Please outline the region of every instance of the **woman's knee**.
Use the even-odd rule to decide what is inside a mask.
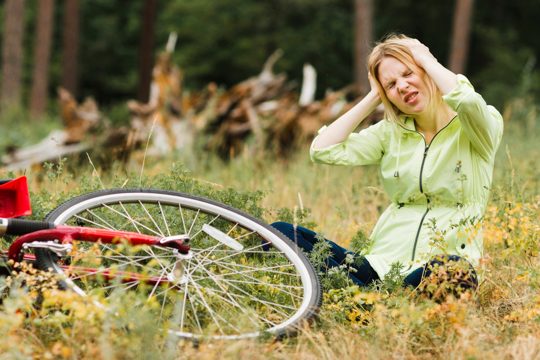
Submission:
[[[296,240],[298,236],[295,229],[294,225],[286,222],[284,222],[278,221],[280,222],[275,222],[270,225],[288,238],[292,241]]]
[[[424,274],[427,275],[434,271],[434,270],[438,268],[442,268],[444,272],[448,273],[457,277],[469,277],[477,286],[477,279],[476,272],[472,264],[464,258],[457,255],[452,255],[445,254],[441,255],[438,255],[431,259],[425,266],[425,270]]]
[[[311,230],[304,228],[300,226],[296,226],[290,223],[280,221],[272,223],[271,226],[273,227],[302,248],[307,252],[312,251],[314,246],[317,241],[317,233]]]
[[[459,296],[462,292],[476,289],[478,285],[478,280],[476,272],[471,263],[464,258],[457,255],[438,255],[429,261],[423,268],[422,281],[421,288],[429,289],[429,284],[438,285],[430,288],[436,288],[435,292],[441,294],[447,293]]]
[[[291,231],[294,229],[294,225],[286,222],[278,221],[273,223],[269,225],[283,233]]]
[[[312,244],[316,241],[317,233],[309,229],[289,223],[278,221],[280,222],[275,222],[270,225],[288,237],[292,240],[301,239],[305,240]]]

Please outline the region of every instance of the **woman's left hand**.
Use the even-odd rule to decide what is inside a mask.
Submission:
[[[456,75],[441,64],[438,61],[432,54],[427,46],[423,44],[417,39],[406,39],[406,45],[410,50],[414,60],[419,66],[425,70],[427,74],[435,83],[443,95],[448,93],[457,86],[457,79]]]
[[[437,62],[437,59],[433,56],[428,47],[416,39],[407,40],[407,44],[414,58],[415,62],[422,67],[425,67],[426,62]]]

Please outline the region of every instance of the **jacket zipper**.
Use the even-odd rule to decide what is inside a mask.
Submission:
[[[423,193],[422,179],[423,171],[424,166],[427,155],[429,148],[430,145],[427,145],[425,148],[421,165],[419,177],[419,188],[421,193]]]
[[[430,207],[429,202],[430,204],[430,200],[428,196],[426,194],[427,203],[427,207],[420,221],[415,238],[415,241],[414,241],[412,254],[411,261],[414,261],[415,257],[416,250],[417,244],[422,226],[426,216],[429,211]],[[424,166],[427,155],[429,148],[430,145],[426,145],[424,152],[423,159],[421,165],[419,179],[419,188],[421,193],[424,194],[422,182],[422,178]],[[433,141],[434,137],[432,140]]]
[[[452,123],[457,117],[457,115],[451,119],[451,121],[447,124],[434,135],[429,145],[426,143],[425,138],[422,134],[415,130],[414,131],[420,135],[424,141],[425,147],[419,175],[419,189],[422,194],[424,194],[422,182],[422,178],[424,166],[428,151],[436,136],[440,133]],[[414,241],[411,262],[413,262],[415,258],[417,245],[422,225],[430,209],[430,198],[426,194],[427,206],[426,210],[424,213],[420,221]],[[409,129],[402,127],[407,130],[413,131]],[[412,266],[412,263],[409,268],[409,270]]]
[[[417,244],[422,226],[425,219],[429,211],[429,198],[427,198],[428,202],[427,208],[422,217],[419,225],[417,231],[413,247],[412,258],[411,256],[411,261],[414,261]],[[412,263],[411,266],[412,268]]]

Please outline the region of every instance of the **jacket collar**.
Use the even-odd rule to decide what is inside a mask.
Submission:
[[[416,132],[416,126],[415,128],[414,118],[411,117],[406,115],[400,115],[398,125],[407,130],[414,131]]]

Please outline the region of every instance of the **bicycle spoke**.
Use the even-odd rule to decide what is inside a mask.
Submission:
[[[297,294],[284,290],[283,287],[286,287],[298,289],[302,289],[302,287],[298,286],[285,285],[268,283],[267,282],[255,281],[236,280],[234,279],[227,279],[228,282],[243,284],[256,285],[260,285],[265,286],[271,289],[274,289],[292,297],[299,299],[303,298]]]
[[[171,236],[171,233],[166,219],[165,218],[165,214],[162,207],[161,202],[158,202],[159,207],[161,215],[162,215],[162,219],[166,229],[167,235],[167,236]]]
[[[103,225],[90,220],[81,216],[77,215],[75,217],[80,220],[82,220],[87,223],[94,225],[99,228],[110,230],[113,230]]]
[[[190,282],[193,286],[198,294],[200,299],[206,308],[208,312],[212,318],[214,322],[218,327],[218,328],[223,335],[224,333],[220,326],[218,321],[217,320],[214,315],[214,311],[212,309],[206,302],[204,297],[201,292],[199,287],[195,282],[190,279]]]
[[[261,316],[261,315],[257,313],[252,313],[254,314],[247,314],[249,315],[253,315],[255,316],[264,322],[273,326],[277,325],[276,324],[269,320]],[[235,296],[239,298],[244,299],[249,298],[250,300],[254,300],[244,295],[238,294],[229,294],[226,292],[222,292],[230,296]],[[210,291],[217,295],[220,291],[216,289],[208,289],[208,291]],[[254,321],[254,325],[259,326],[260,326],[260,324]],[[247,318],[251,320],[249,317]],[[223,300],[226,301],[226,299]]]
[[[153,287],[149,295],[148,296],[149,299],[153,297],[155,291],[160,283],[161,280],[166,273],[166,272],[165,268],[161,273],[158,280],[154,286]],[[168,287],[165,288],[168,289]]]
[[[253,232],[250,232],[246,234],[240,236],[236,238],[233,239],[238,240],[242,238],[246,237],[250,235],[255,234],[255,231],[251,231]]]
[[[184,218],[181,204],[178,204],[181,217],[184,231],[184,233],[188,233],[187,230],[185,220]]]
[[[162,269],[166,268],[163,266],[161,261],[159,261],[158,256],[156,256],[151,247],[147,246],[143,246],[142,249],[142,250],[148,254],[150,259],[155,259],[157,263],[161,266]],[[110,248],[103,244],[102,245],[103,247],[121,255],[124,255],[117,251]],[[125,258],[127,258],[129,260],[133,257],[125,255],[124,254]],[[135,262],[127,262],[130,263],[137,263]]]
[[[93,216],[100,220],[106,225],[106,229],[114,229],[114,226],[110,224],[105,220],[99,216],[94,213],[91,209],[88,210],[88,214],[89,213]]]
[[[247,295],[250,299],[258,301],[262,303],[273,305],[287,309],[294,310],[295,310],[295,308],[290,306],[283,305],[271,302],[266,301],[261,299],[256,298],[249,294],[245,292],[246,291],[237,286],[233,284],[227,279],[222,279],[220,280],[224,281],[231,286]]]
[[[137,233],[141,233],[137,225],[137,222],[132,218],[122,202],[119,202],[119,204],[122,209],[128,220],[133,226],[135,229]]]
[[[213,252],[212,249],[214,249],[221,245],[221,243],[219,243],[215,245],[211,248],[210,249],[206,255],[202,260],[203,260],[209,257],[212,253]],[[197,265],[193,271],[195,271],[198,267],[200,265]]]
[[[203,266],[202,270],[206,273],[223,292],[229,299],[232,302],[230,302],[225,299],[223,300],[225,301],[239,309],[244,313],[246,313],[246,310],[232,298],[231,294],[229,294],[225,288],[217,281],[216,280],[212,273],[205,268]],[[209,289],[212,291],[215,289]],[[255,325],[257,325],[256,322]]]
[[[259,298],[257,298],[247,292],[239,287],[235,285],[228,282],[227,280],[223,279],[223,281],[227,282],[230,286],[236,289],[249,299],[265,304],[265,305],[274,306],[273,309],[274,311],[279,313],[284,316],[288,316],[288,314],[280,310],[276,309],[276,307],[280,307],[286,309],[293,310],[297,310],[293,307],[292,307],[267,301]],[[235,294],[234,292],[233,296],[242,296],[239,294]]]
[[[189,300],[193,315],[199,331],[199,333],[203,333],[203,329],[201,325],[197,316],[196,317],[197,312],[195,309],[193,302],[192,297],[188,295],[188,300]],[[186,292],[188,287],[186,284]]]
[[[194,234],[195,235],[190,236],[190,239],[193,240],[197,235],[203,231],[201,226],[201,229]],[[206,223],[206,225],[210,225],[211,224],[217,219],[221,216],[219,215],[217,215],[217,216],[213,218],[210,222]]]
[[[234,223],[236,224],[227,232],[227,235],[230,235],[232,231],[234,231],[239,224],[238,223]]]
[[[227,256],[222,257],[222,258],[216,260],[221,260],[229,258],[235,256],[243,254],[250,251],[250,250],[262,247],[263,246],[265,246],[262,243],[261,245],[257,245],[251,248],[245,249],[244,248],[241,252],[235,251],[234,253]],[[199,252],[201,253],[205,252],[203,251]]]
[[[123,289],[121,290],[128,290],[140,284],[140,283],[137,279],[136,281],[126,282],[118,284],[114,284],[107,286],[102,287],[101,290],[107,290],[117,288],[123,285],[125,285]]]
[[[138,221],[133,218],[128,214],[130,213],[124,214],[123,214],[117,210],[108,205],[104,205],[104,207],[108,209],[114,213],[121,216],[129,221],[134,224],[138,224],[143,228],[150,232],[154,235],[159,236],[163,236],[163,235]],[[112,229],[115,230],[120,230],[118,229]]]
[[[277,268],[289,267],[293,268],[293,265],[289,264],[285,264],[287,265],[277,265],[269,267],[263,268],[255,267],[251,267],[251,269],[243,271],[234,271],[234,274],[243,274],[260,271],[263,271],[268,273],[292,276],[293,274],[281,271],[271,270]],[[223,265],[221,266],[228,265],[233,265],[239,267],[247,267],[244,265],[233,263],[228,263],[217,260],[212,260],[205,264],[205,266],[214,264]],[[294,275],[297,276],[299,275]]]
[[[222,279],[220,280],[224,281],[230,285],[230,286],[235,288],[250,298],[255,300],[261,302],[274,305],[276,306],[290,309],[295,310],[295,308],[286,306],[287,305],[276,304],[278,303],[267,302],[261,299],[256,298],[254,297],[250,294],[245,292],[245,290],[244,290],[239,287],[235,285],[230,283],[227,279]],[[213,274],[215,275],[211,277],[215,280],[215,278],[221,278],[220,274]],[[210,271],[203,267],[205,271],[209,272]],[[195,261],[197,261],[196,258]]]
[[[185,284],[184,289],[184,293],[182,301],[180,305],[181,305],[180,324],[180,331],[184,331],[185,311],[186,307],[186,303],[188,291],[188,284]],[[191,261],[189,261],[187,265],[186,273],[187,272],[189,272],[189,269],[191,265]]]
[[[154,218],[148,211],[146,207],[140,200],[139,203],[144,211],[155,226],[156,230],[157,231],[158,231],[161,237],[165,237],[165,236],[161,230],[161,229],[157,223],[156,222]]]
[[[189,235],[187,236],[190,236],[192,229],[199,215],[200,211],[199,209],[198,209],[196,214],[195,217],[192,222],[189,230],[187,234]]]

